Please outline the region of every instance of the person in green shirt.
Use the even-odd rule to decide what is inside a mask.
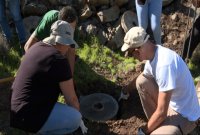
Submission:
[[[35,30],[29,38],[24,47],[25,52],[27,52],[30,47],[36,43],[36,42],[41,41],[45,38],[50,36],[50,33],[51,25],[58,20],[61,20],[66,21],[75,29],[78,19],[77,14],[74,8],[70,6],[64,6],[60,11],[56,10],[52,10],[46,13]],[[75,56],[75,47],[78,47],[79,46],[75,46],[74,48],[69,49],[67,56],[66,56],[69,62],[72,74],[73,75],[74,70]]]

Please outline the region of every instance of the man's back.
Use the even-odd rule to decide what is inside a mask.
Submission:
[[[16,77],[12,87],[13,91],[11,101],[11,126],[16,127],[30,131],[35,132],[39,130],[44,123],[48,117],[54,105],[57,101],[58,96],[61,91],[59,86],[59,82],[71,79],[71,72],[67,61],[53,46],[47,45],[41,42],[38,42],[27,52],[22,61]]]

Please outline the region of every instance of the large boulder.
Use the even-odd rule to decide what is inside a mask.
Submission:
[[[40,20],[41,20],[41,17],[37,16],[31,16],[24,18],[23,23],[24,21],[24,26],[26,31],[27,37],[31,37],[30,36],[34,30],[35,30],[38,25]]]
[[[30,3],[30,4],[24,6],[23,11],[22,11],[24,16],[43,16],[48,10],[48,9],[45,5],[41,4],[34,3]]]
[[[110,8],[105,10],[99,11],[97,14],[100,19],[102,23],[111,22],[117,20],[119,17],[120,10],[118,6],[114,6]]]
[[[138,22],[136,13],[135,13],[131,11],[128,11],[124,12],[124,13],[121,18],[121,25],[125,33],[128,32],[129,29],[133,27],[138,25]]]
[[[124,4],[128,3],[128,0],[115,0],[114,4],[115,3],[118,7],[119,5],[119,7],[124,5]]]
[[[80,16],[80,19],[84,20],[85,19],[89,18],[92,14],[93,13],[88,4],[85,4],[85,5]]]
[[[163,6],[167,6],[173,2],[175,0],[163,0]]]
[[[106,32],[101,29],[98,30],[100,31],[98,31],[96,36],[97,36],[100,42],[100,44],[105,45],[106,44],[108,40],[106,36]]]
[[[93,6],[97,6],[108,5],[110,4],[110,0],[87,0],[88,3]]]
[[[125,35],[125,34],[121,26],[122,25],[118,25],[115,29],[115,33],[114,33],[113,37],[110,42],[115,44],[116,48],[116,49],[121,47],[123,44],[123,39]]]
[[[193,63],[200,65],[200,44],[198,44],[198,45],[194,51],[191,59]]]

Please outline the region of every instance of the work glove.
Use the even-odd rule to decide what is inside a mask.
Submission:
[[[129,97],[130,96],[129,93],[124,93],[122,89],[120,95],[120,97],[118,99],[119,102],[121,99],[127,100]]]
[[[88,129],[84,124],[83,120],[81,120],[80,126],[82,133],[82,134],[86,134]]]

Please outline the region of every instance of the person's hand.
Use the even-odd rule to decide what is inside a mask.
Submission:
[[[122,90],[121,89],[120,97],[118,99],[119,102],[121,99],[127,100],[129,97],[130,96],[128,92],[126,93]]]
[[[86,134],[88,129],[84,124],[83,120],[81,120],[80,126],[82,133],[82,134]]]

